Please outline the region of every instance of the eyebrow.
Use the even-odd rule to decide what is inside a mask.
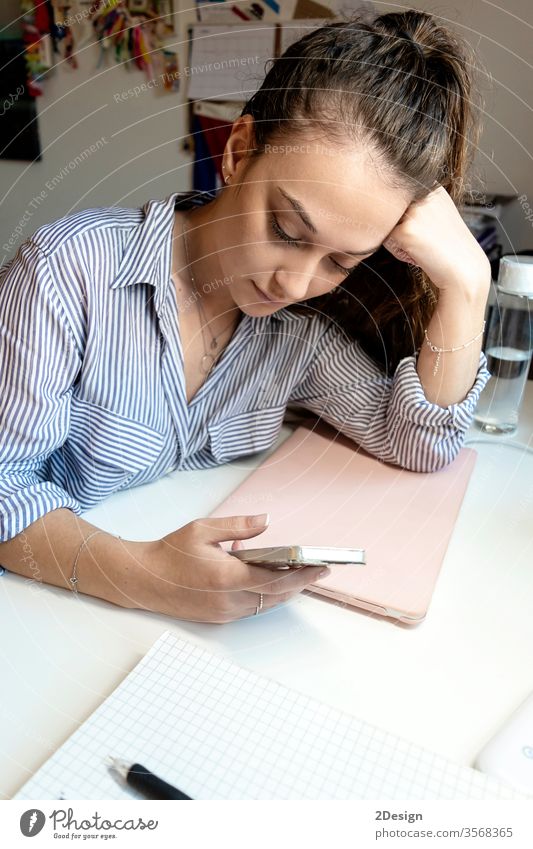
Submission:
[[[277,186],[278,191],[288,200],[294,210],[299,215],[305,226],[313,233],[317,235],[318,231],[317,229],[311,220],[307,212],[299,200],[292,196],[280,186]],[[369,254],[375,252],[382,246],[378,245],[379,246],[368,248],[370,249],[355,252],[351,251],[339,251],[339,253],[343,253],[352,256],[359,256]]]

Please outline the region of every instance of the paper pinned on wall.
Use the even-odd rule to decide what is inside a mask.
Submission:
[[[198,20],[204,23],[223,24],[233,24],[247,21],[276,22],[292,18],[296,6],[299,0],[269,0],[249,0],[249,2],[239,2],[235,3],[231,0],[219,0],[215,2],[207,2],[200,0],[197,6],[197,12]]]
[[[379,14],[377,9],[373,0],[329,0],[328,4],[336,16],[340,18],[350,17],[352,13],[356,11],[358,12],[362,11],[370,16]]]
[[[280,55],[284,53],[287,48],[293,43],[315,29],[319,28],[322,24],[317,18],[303,18],[301,19],[296,19],[284,23],[281,29]]]
[[[265,62],[274,56],[275,28],[268,24],[257,23],[253,25],[225,27],[214,25],[194,25],[191,58],[187,73],[189,84],[187,95],[189,99],[246,101],[260,87],[265,75]]]
[[[187,96],[190,100],[222,100],[245,101],[259,88],[265,77],[266,61],[282,54],[290,44],[330,20],[336,20],[338,10],[342,8],[344,12],[358,8],[373,8],[373,3],[348,0],[332,0],[332,8],[314,0],[291,0],[291,4],[282,4],[279,15],[274,11],[273,4],[254,2],[249,6],[238,5],[238,20],[235,16],[236,5],[229,2],[204,3],[197,8],[203,22],[192,26],[192,44],[190,64],[185,73],[189,80]],[[252,11],[264,10],[261,19],[252,16]],[[249,14],[249,22],[242,19],[244,15]],[[269,21],[275,21],[277,26],[273,27]]]
[[[322,19],[335,18],[341,9],[346,12],[361,6],[372,6],[372,3],[362,2],[355,0],[327,0],[327,2],[317,2],[317,0],[250,0],[246,3],[235,3],[231,0],[218,0],[218,2],[206,2],[202,0],[197,4],[197,14],[198,20],[204,23],[229,24],[248,21],[279,22],[293,19],[311,18]]]

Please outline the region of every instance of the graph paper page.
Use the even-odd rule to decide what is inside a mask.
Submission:
[[[523,798],[519,793],[474,769],[453,764],[442,757],[246,669],[221,656],[214,655],[166,631],[120,685],[20,790],[15,799],[131,799],[139,796],[119,784],[103,763],[107,755],[141,764],[195,799],[456,799]]]

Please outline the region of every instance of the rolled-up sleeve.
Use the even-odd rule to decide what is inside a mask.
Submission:
[[[80,504],[62,487],[43,478],[42,470],[48,456],[65,442],[69,431],[71,387],[81,366],[81,358],[73,339],[67,317],[55,290],[46,255],[35,243],[28,239],[20,247],[15,257],[0,270],[0,541],[4,542],[14,537],[33,522],[50,511],[63,506],[81,514]]]
[[[289,402],[310,410],[378,458],[410,470],[422,472],[436,471],[454,460],[463,445],[465,434],[471,423],[479,396],[490,376],[485,355],[481,352],[475,381],[467,395],[460,403],[442,407],[427,400],[416,369],[417,355],[409,356],[400,361],[392,377],[387,377],[364,351],[358,342],[351,340],[331,322],[316,344],[315,354],[303,377],[292,390]]]

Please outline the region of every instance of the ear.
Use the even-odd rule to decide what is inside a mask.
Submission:
[[[248,113],[237,118],[233,123],[230,135],[226,143],[224,154],[224,160],[227,172],[232,175],[236,175],[239,181],[241,180],[244,164],[255,146],[254,117]]]

